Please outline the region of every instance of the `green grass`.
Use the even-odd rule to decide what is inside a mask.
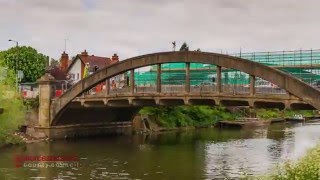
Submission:
[[[316,146],[318,147],[313,148],[306,153],[307,154],[297,161],[288,161],[281,165],[277,165],[272,173],[262,176],[255,177],[249,176],[248,177],[245,173],[241,179],[246,180],[319,180],[320,178],[320,145]]]
[[[283,118],[288,118],[292,117],[296,114],[300,114],[304,116],[305,117],[311,117],[316,115],[316,111],[310,110],[287,110],[281,111],[278,109],[257,109],[256,112],[257,117],[263,119],[269,119],[282,117]]]
[[[177,107],[146,107],[141,110],[139,114],[153,116],[156,122],[155,123],[163,127],[187,127],[208,126],[213,125],[221,120],[233,120],[237,117],[233,114],[227,111],[226,108],[219,106],[214,107],[206,106],[179,106]]]
[[[311,110],[285,110],[284,112],[284,116],[287,118],[292,117],[296,114],[300,114],[304,116],[305,117],[311,117],[315,115],[316,115],[315,111]]]
[[[257,109],[256,112],[256,116],[259,118],[263,119],[267,119],[278,118],[283,116],[282,112],[278,109]]]
[[[307,154],[302,158],[296,162],[287,162],[282,166],[280,166],[276,172],[270,176],[271,179],[282,180],[300,179],[309,180],[319,180],[320,178],[320,145],[318,145],[318,146],[314,148],[307,152]]]
[[[15,131],[17,131],[20,125],[22,125],[24,121],[25,115],[25,107],[21,98],[15,91],[11,86],[5,85],[1,85],[0,83],[0,108],[4,108],[4,112],[0,115],[0,146],[2,146],[8,144],[13,144],[20,143],[21,139],[18,137],[13,135]]]
[[[176,127],[187,127],[208,126],[216,124],[219,121],[224,120],[233,121],[240,117],[244,117],[249,114],[243,110],[239,110],[232,113],[228,111],[225,107],[219,106],[212,107],[210,106],[186,106],[168,107],[146,107],[141,110],[140,114],[144,115],[148,115],[154,117],[155,123],[159,125],[159,126],[171,128]],[[289,110],[281,111],[278,109],[257,109],[255,110],[257,118],[264,120],[275,118],[293,117],[294,114],[301,114],[306,117],[314,116],[316,111],[309,110],[305,110],[297,111]]]

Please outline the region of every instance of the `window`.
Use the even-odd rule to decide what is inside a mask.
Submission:
[[[79,73],[77,73],[77,80],[79,80]]]

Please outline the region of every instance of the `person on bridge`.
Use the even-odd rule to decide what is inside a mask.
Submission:
[[[112,80],[111,87],[112,90],[116,89],[116,84],[114,80]]]

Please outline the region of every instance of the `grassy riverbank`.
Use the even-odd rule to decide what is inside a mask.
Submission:
[[[316,111],[310,110],[286,110],[282,111],[278,109],[257,109],[256,112],[256,116],[259,118],[264,119],[281,118],[288,118],[292,117],[296,114],[300,114],[305,117],[312,117],[316,115]]]
[[[270,179],[283,180],[299,179],[308,180],[319,180],[320,178],[320,145],[318,145],[318,146],[312,149],[302,158],[296,162],[289,162],[285,163],[282,167],[281,165],[276,172],[270,176]]]
[[[211,126],[222,120],[225,121],[233,121],[239,118],[247,117],[250,114],[249,109],[237,109],[231,110],[221,106],[217,106],[213,107],[209,106],[178,106],[176,107],[147,107],[143,108],[140,112],[141,115],[148,115],[158,126],[166,128],[193,127]],[[292,117],[296,114],[300,114],[306,117],[310,117],[316,115],[316,111],[308,110],[299,111],[287,110],[283,111],[276,109],[256,109],[255,112],[257,118],[264,120],[275,118],[287,118]]]
[[[20,125],[22,125],[24,121],[25,115],[25,107],[21,98],[11,86],[5,85],[0,85],[0,107],[4,109],[4,111],[0,116],[0,147],[10,144],[14,144],[21,143],[21,138],[13,134],[18,130],[18,129]]]
[[[162,127],[170,128],[179,127],[187,127],[208,126],[213,125],[219,121],[223,119],[224,120],[234,120],[237,115],[229,112],[225,107],[219,106],[214,107],[204,106],[180,106],[176,107],[149,107],[143,108],[139,113],[143,115],[148,115],[155,118],[153,118],[156,124]]]
[[[299,180],[319,180],[320,178],[320,145],[316,146],[318,147],[313,148],[307,152],[305,156],[304,156],[300,159],[296,161],[288,161],[281,165],[276,166],[274,171],[268,175],[264,176],[256,177],[252,177],[246,176],[240,179],[247,180]]]

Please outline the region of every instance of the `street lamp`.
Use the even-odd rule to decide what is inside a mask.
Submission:
[[[18,74],[17,61],[18,61],[16,58],[16,63],[15,61],[16,65],[15,69],[16,73],[16,89],[18,92]],[[11,39],[8,40],[8,41],[17,43],[16,44],[17,50],[20,50],[18,49],[19,45],[19,42]]]
[[[18,41],[17,41],[10,39],[7,41],[14,42],[15,42],[17,47],[19,46],[19,45]]]

